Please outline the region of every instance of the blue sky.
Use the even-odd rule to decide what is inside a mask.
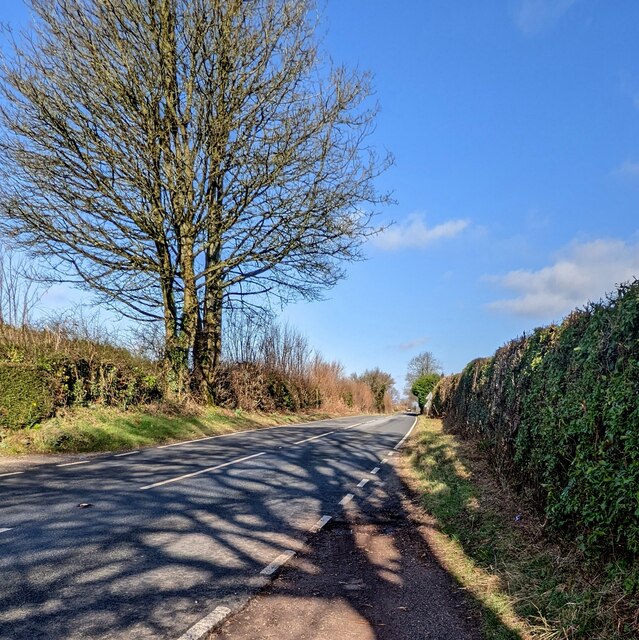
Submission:
[[[471,358],[490,354],[505,341],[542,324],[561,319],[569,310],[614,288],[615,283],[639,276],[639,8],[636,0],[417,0],[326,0],[321,13],[325,48],[335,62],[372,71],[381,111],[373,143],[394,153],[397,163],[379,181],[380,190],[392,190],[397,204],[386,209],[379,221],[395,220],[395,226],[366,247],[367,261],[347,266],[348,278],[326,294],[326,301],[290,305],[283,314],[327,358],[341,360],[349,373],[377,365],[393,374],[401,389],[407,361],[422,350],[433,351],[448,372],[460,370]],[[21,24],[27,14],[18,2],[0,6],[0,21]],[[53,291],[44,302],[58,304],[68,296]]]
[[[446,373],[460,370],[471,358],[490,354],[507,340],[537,326],[561,319],[570,309],[597,298],[620,282],[639,275],[639,5],[636,1],[572,0],[433,0],[390,2],[383,0],[327,0],[325,45],[335,61],[373,71],[381,109],[374,141],[396,154],[396,164],[382,179],[379,186],[393,190],[398,203],[383,213],[397,224],[368,248],[369,261],[349,267],[349,278],[329,293],[329,301],[290,307],[285,314],[329,357],[339,358],[352,370],[378,365],[390,371],[401,384],[408,359],[425,348],[442,360]]]

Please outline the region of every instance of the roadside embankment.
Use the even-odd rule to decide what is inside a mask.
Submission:
[[[412,469],[404,478],[422,497],[423,508],[435,518],[435,526],[424,531],[430,548],[441,563],[476,600],[482,603],[483,634],[487,640],[509,640],[516,637],[525,640],[619,640],[639,637],[639,599],[630,565],[623,559],[599,561],[585,555],[578,545],[567,540],[558,542],[547,535],[544,519],[523,504],[522,499],[495,475],[493,448],[477,440],[465,440],[444,430],[440,420],[422,417],[407,445]]]
[[[194,404],[187,406],[174,406],[157,404],[125,410],[113,407],[94,406],[69,409],[30,428],[0,431],[0,467],[2,467],[2,457],[41,454],[67,454],[134,449],[149,446],[281,424],[290,424],[334,417],[327,413],[255,413],[201,406]]]

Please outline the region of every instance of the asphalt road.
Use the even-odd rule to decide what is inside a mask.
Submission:
[[[348,501],[362,499],[384,472],[383,461],[414,424],[413,416],[347,418],[235,434],[61,465],[47,465],[0,478],[0,639],[183,639],[198,637],[193,627],[218,607],[229,607],[261,587],[270,564],[301,548],[322,517],[338,514]]]

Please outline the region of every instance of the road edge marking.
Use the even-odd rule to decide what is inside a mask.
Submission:
[[[260,571],[260,575],[265,576],[271,576],[281,567],[286,563],[297,553],[293,550],[286,550],[281,554],[272,562]]]
[[[183,634],[178,640],[198,640],[211,631],[215,627],[222,623],[232,612],[231,608],[222,606],[218,606],[209,614],[200,620]]]
[[[395,445],[394,449],[397,450],[402,446],[405,441],[410,435],[415,427],[418,421],[418,417],[416,417],[414,422],[410,429],[400,441]]]
[[[311,533],[318,533],[332,518],[332,516],[328,515],[324,515],[313,526],[310,530]]]

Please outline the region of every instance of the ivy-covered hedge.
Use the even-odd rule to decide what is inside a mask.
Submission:
[[[584,549],[590,553],[637,557],[639,553],[639,281],[622,287],[608,299],[572,313],[561,324],[537,329],[532,334],[506,344],[490,358],[472,361],[461,374],[442,379],[434,391],[432,413],[444,418],[446,426],[464,435],[481,437],[494,453],[496,469],[518,486],[547,517],[549,527],[577,538]]]
[[[61,389],[53,377],[34,366],[21,364],[0,362],[0,427],[15,429],[32,425],[52,415],[61,398]]]

